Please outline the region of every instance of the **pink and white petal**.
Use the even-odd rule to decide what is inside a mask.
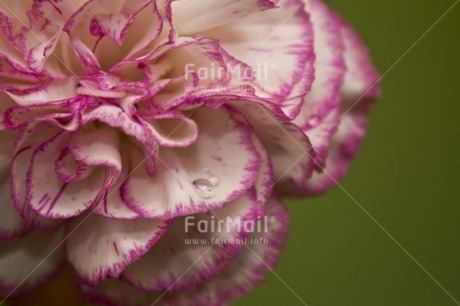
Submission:
[[[306,9],[310,14],[312,22],[315,39],[314,49],[316,54],[315,69],[315,79],[310,93],[306,96],[304,104],[299,115],[294,122],[305,130],[318,124],[329,111],[333,107],[338,107],[341,101],[340,91],[343,81],[346,69],[343,55],[344,49],[344,45],[341,36],[341,24],[335,13],[330,10],[325,4],[318,0],[306,0]]]
[[[23,234],[27,229],[27,227],[15,209],[12,199],[10,188],[10,172],[11,158],[15,136],[15,133],[0,133],[0,138],[2,145],[0,148],[0,241],[7,240]]]
[[[63,248],[61,247],[63,236],[62,230],[59,230],[49,234],[38,231],[32,232],[24,237],[12,240],[8,242],[0,243],[0,296],[8,296],[11,294],[16,295],[33,288],[45,282],[54,275],[64,262]]]
[[[149,250],[152,246],[163,234],[167,230],[169,223],[156,220],[145,219],[129,220],[120,220],[108,218],[93,214],[88,215],[77,218],[70,224],[69,229],[72,234],[66,242],[66,249],[67,259],[74,268],[79,277],[89,286],[96,286],[108,276],[117,278],[126,267],[136,261]]]
[[[116,14],[102,13],[94,16],[90,25],[92,35],[101,38],[96,43],[95,54],[101,61],[102,67],[112,67],[121,61],[138,56],[142,52],[151,49],[161,34],[166,37],[166,33],[162,33],[164,22],[160,12],[164,7],[157,7],[157,1],[145,0],[127,0]],[[105,36],[110,39],[104,39]]]
[[[188,0],[183,0],[172,3],[173,21],[176,29],[179,33],[184,34],[197,33],[239,20],[244,17],[252,14],[275,8],[277,0],[225,0],[221,1],[205,0],[198,1]]]
[[[380,94],[380,90],[379,86],[380,76],[374,67],[372,63],[366,47],[361,40],[357,33],[342,19],[342,25],[341,32],[345,47],[344,57],[347,70],[342,88],[342,93],[344,101],[343,106],[344,110],[345,110],[357,103],[362,102],[364,108],[369,102],[378,98]]]
[[[313,170],[315,153],[308,137],[301,131],[299,127],[292,123],[276,109],[270,109],[259,104],[248,103],[245,101],[236,101],[231,104],[242,113],[253,126],[264,144],[270,156],[274,171],[275,183],[284,182],[298,186],[303,186],[306,180],[311,177]]]
[[[303,98],[309,91],[314,79],[314,70],[313,66],[315,59],[313,47],[313,35],[311,22],[302,0],[281,0],[277,2],[279,8],[252,15],[208,32],[204,35],[220,39],[222,47],[230,54],[239,60],[248,64],[252,67],[257,68],[255,81],[258,95],[275,99],[291,119],[296,117],[303,102]]]
[[[65,79],[57,79],[47,82],[45,82],[29,89],[21,92],[16,91],[12,92],[8,91],[4,92],[17,104],[23,106],[28,106],[49,105],[50,102],[55,102],[68,100],[77,96],[77,85],[78,81],[74,78],[67,78]]]
[[[106,189],[100,197],[99,202],[95,203],[92,208],[92,212],[99,215],[103,216],[107,218],[120,219],[139,219],[143,217],[128,206],[123,200],[121,196],[121,192],[120,187],[123,183],[129,174],[127,166],[128,162],[128,157],[125,149],[120,153],[122,158],[122,165],[121,172],[119,177],[112,187]]]
[[[67,147],[68,143],[69,133],[61,132],[52,138],[41,144],[32,154],[29,168],[27,172],[26,187],[27,192],[26,199],[26,204],[37,214],[46,218],[57,219],[64,219],[76,216],[83,212],[93,203],[107,179],[107,171],[102,168],[95,168],[84,181],[66,182],[62,181],[55,170],[55,164],[59,157],[61,152]]]
[[[165,14],[169,12],[170,8],[170,0],[156,1],[146,1],[140,2],[136,0],[125,1],[125,6],[130,6],[134,5],[137,7],[143,4],[144,6],[137,10],[125,39],[125,44],[129,46],[129,51],[124,58],[133,58],[138,56],[142,53],[152,48],[169,35],[168,26],[166,25],[170,22]]]
[[[138,290],[131,286],[118,280],[112,279],[105,280],[98,288],[92,288],[82,285],[81,290],[86,299],[97,305],[132,306],[150,305],[159,303],[169,306],[196,306],[207,305],[214,306],[227,305],[254,289],[264,278],[266,273],[275,266],[279,258],[280,251],[284,244],[287,237],[288,223],[288,215],[286,207],[277,199],[271,199],[269,207],[268,215],[276,218],[276,222],[269,222],[268,231],[255,234],[250,239],[264,241],[258,244],[248,245],[242,251],[238,257],[231,261],[219,275],[193,291],[179,291],[147,292]]]
[[[18,134],[11,163],[11,193],[14,205],[16,210],[27,225],[28,226],[49,231],[56,229],[62,222],[61,221],[44,218],[35,213],[27,203],[26,198],[27,190],[26,186],[27,172],[31,163],[32,156],[34,152],[41,144],[46,142],[56,136],[60,131],[57,127],[45,122],[37,122],[26,127]]]
[[[128,207],[121,197],[119,185],[123,184],[124,178],[123,176],[123,180],[118,180],[114,187],[106,189],[100,197],[99,202],[94,204],[92,211],[96,214],[109,218],[121,220],[129,220],[142,218],[142,216],[132,209]]]
[[[34,13],[46,19],[56,25],[62,27],[70,16],[82,6],[87,0],[58,1],[41,0],[34,0],[32,8]]]
[[[51,57],[55,49],[61,32],[59,27],[52,24],[47,24],[43,25],[36,16],[30,15],[31,24],[29,29],[23,29],[21,35],[21,50],[25,57],[28,67],[33,71],[38,73],[45,72],[45,73],[56,77],[65,75],[58,68],[57,66],[48,64],[47,67],[49,71],[44,71],[43,69],[48,60],[55,63],[60,60]]]
[[[255,200],[251,191],[220,209],[215,210],[207,214],[200,214],[177,219],[171,227],[153,247],[150,251],[139,260],[124,271],[121,278],[140,290],[151,291],[160,291],[167,290],[171,292],[183,290],[189,291],[197,288],[204,282],[218,275],[229,261],[238,255],[243,247],[242,241],[249,233],[249,226],[245,227],[245,222],[255,224],[259,218],[265,213],[265,205]],[[198,225],[205,222],[208,227],[206,231]],[[220,220],[225,223],[218,228]],[[241,225],[232,222],[241,220]],[[211,230],[211,226],[215,226],[215,230]],[[258,225],[253,225],[255,229]]]
[[[148,130],[139,120],[135,120],[119,107],[111,105],[104,105],[93,108],[88,108],[82,112],[82,125],[96,120],[100,121],[114,128],[119,128],[127,135],[135,139],[138,143],[142,144],[142,150],[148,158],[145,158],[144,161],[149,170],[149,175],[153,174],[156,163],[158,147],[158,143],[153,138]]]
[[[309,136],[316,153],[316,167],[324,166],[331,141],[331,136],[336,132],[339,122],[339,112],[341,100],[341,94],[340,92],[346,69],[343,55],[344,49],[344,45],[341,36],[341,23],[336,14],[320,1],[316,0],[308,0],[306,3],[306,10],[310,13],[315,37],[315,43],[314,45],[316,57],[315,66],[315,79],[310,93],[306,96],[304,104],[299,115],[294,121]]]
[[[161,147],[187,147],[193,144],[198,140],[199,134],[199,129],[197,124],[191,119],[179,113],[168,112],[168,113],[156,115],[149,118],[143,117],[146,122],[146,126],[148,130]]]
[[[332,138],[332,145],[326,162],[325,167],[321,167],[321,172],[313,175],[311,179],[307,182],[306,187],[303,192],[289,191],[284,193],[291,195],[314,195],[323,193],[337,184],[347,172],[350,166],[352,160],[358,152],[361,144],[366,134],[368,122],[367,114],[351,113],[341,118],[337,133]]]
[[[106,177],[104,186],[107,187],[111,186],[117,180],[121,173],[122,163],[119,146],[120,139],[117,131],[111,127],[106,125],[101,125],[97,127],[91,124],[90,124],[71,134],[68,140],[68,145],[71,152],[77,163],[92,167],[96,167],[98,166],[106,168]],[[110,174],[112,178],[108,178]]]
[[[143,160],[139,152],[132,149],[130,171],[133,172],[122,187],[123,198],[130,206],[144,216],[165,219],[208,211],[215,208],[221,207],[226,203],[235,199],[251,188],[256,180],[261,161],[260,156],[251,140],[253,133],[252,129],[240,115],[227,109],[211,110],[203,108],[195,112],[192,118],[200,128],[200,137],[197,143],[186,148],[179,148],[171,149],[161,148],[159,152],[157,173],[151,178],[143,167],[138,167],[138,163]]]
[[[153,149],[157,145],[154,143],[143,125],[138,122],[131,117],[119,107],[111,105],[102,105],[97,107],[86,109],[82,112],[82,124],[86,124],[93,121],[97,120],[102,122],[114,128],[120,128],[123,132],[129,136],[133,137],[140,142]]]
[[[306,184],[305,188],[299,189],[294,189],[291,187],[282,186],[282,192],[293,196],[314,195],[324,192],[336,185],[347,172],[351,162],[358,152],[366,133],[368,122],[368,111],[370,102],[377,98],[380,91],[378,86],[379,76],[373,67],[365,47],[355,32],[344,21],[337,17],[341,23],[341,32],[345,48],[344,57],[347,70],[342,88],[342,113],[340,117],[337,121],[340,121],[337,131],[332,138],[329,152],[325,166],[319,165],[320,173],[315,173],[311,179]]]
[[[253,136],[253,141],[261,157],[261,165],[258,174],[257,178],[254,185],[255,196],[255,200],[260,203],[264,206],[266,206],[272,194],[273,189],[274,185],[274,172],[269,153],[265,147],[261,139],[255,134]]]

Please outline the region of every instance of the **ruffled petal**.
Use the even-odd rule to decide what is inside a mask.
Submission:
[[[168,112],[169,113],[150,116],[142,118],[146,121],[146,126],[148,130],[155,139],[158,144],[163,147],[187,147],[193,144],[198,140],[199,134],[198,125],[191,119],[179,113]]]
[[[275,266],[278,260],[280,250],[284,244],[287,236],[288,222],[287,210],[278,199],[271,199],[267,215],[273,217],[276,222],[268,222],[268,230],[255,233],[251,236],[252,241],[259,241],[258,244],[248,244],[237,258],[231,261],[219,275],[193,291],[153,292],[140,291],[127,284],[115,279],[109,279],[105,281],[97,288],[92,288],[82,285],[81,289],[85,297],[91,302],[97,305],[132,306],[151,305],[157,303],[164,305],[185,306],[196,306],[205,305],[216,306],[229,304],[238,298],[249,292],[264,279],[266,273]]]
[[[253,131],[238,115],[226,109],[214,110],[202,109],[197,111],[193,116],[201,130],[199,139],[197,143],[184,149],[160,149],[158,168],[155,176],[151,177],[142,166],[138,166],[143,159],[139,152],[131,149],[130,175],[122,187],[123,199],[134,209],[144,216],[165,219],[202,212],[219,207],[245,193],[254,184],[261,161],[260,156],[251,141]],[[238,149],[238,154],[233,150]]]
[[[108,276],[117,277],[130,264],[137,260],[150,249],[152,245],[156,242],[167,229],[169,224],[161,221],[144,219],[130,220],[120,220],[107,218],[97,215],[92,214],[80,217],[73,221],[69,228],[70,232],[72,233],[66,243],[67,259],[75,269],[79,277],[87,284],[91,286],[96,286]]]
[[[189,216],[177,219],[171,227],[153,247],[150,251],[137,262],[126,269],[121,278],[141,290],[152,291],[162,291],[193,290],[204,282],[218,275],[228,262],[239,254],[243,246],[242,241],[249,233],[249,225],[245,227],[244,222],[256,224],[257,220],[265,213],[265,205],[256,201],[253,194],[249,193],[219,209],[215,209],[212,213]],[[217,224],[220,219],[228,222],[221,225]],[[206,223],[207,229],[200,225]],[[241,224],[236,223],[239,219]]]
[[[280,191],[284,194],[296,196],[320,194],[335,186],[340,179],[347,173],[351,160],[355,157],[358,152],[366,133],[368,122],[368,111],[370,102],[378,97],[380,91],[378,85],[379,75],[373,67],[366,49],[358,36],[348,24],[347,24],[336,14],[336,18],[340,24],[341,34],[345,48],[344,57],[347,70],[341,90],[342,96],[341,114],[336,114],[340,121],[337,131],[332,137],[331,143],[326,162],[324,167],[318,164],[319,172],[315,173],[303,188],[295,188],[292,186],[281,186]]]
[[[27,225],[45,230],[53,230],[62,223],[59,221],[41,217],[31,209],[27,202],[26,196],[28,191],[26,188],[27,173],[31,162],[32,156],[36,149],[41,145],[54,137],[60,132],[58,128],[46,122],[39,122],[26,127],[21,131],[17,137],[16,143],[11,162],[11,193],[14,205],[19,214]]]
[[[63,233],[60,229],[50,234],[46,234],[39,231],[33,232],[22,238],[15,239],[8,242],[0,243],[0,296],[16,295],[25,291],[33,288],[47,281],[58,269],[63,263],[64,257],[62,245]]]
[[[303,103],[304,96],[308,93],[314,79],[314,71],[313,66],[315,59],[313,48],[313,39],[311,21],[304,8],[304,3],[300,0],[281,0],[277,2],[279,8],[252,15],[204,34],[208,36],[219,38],[224,49],[230,54],[239,60],[248,64],[255,69],[256,85],[258,95],[275,99],[282,107],[286,115],[292,119],[297,116]]]
[[[54,137],[39,145],[37,149],[32,154],[29,168],[27,172],[26,187],[27,193],[26,200],[27,206],[43,217],[63,219],[72,217],[78,215],[89,207],[94,201],[101,190],[105,181],[112,178],[108,178],[109,174],[101,168],[97,168],[84,180],[69,182],[62,181],[55,169],[58,160],[62,151],[67,148],[69,135],[64,132],[60,132]]]
[[[341,101],[341,94],[340,92],[346,69],[343,56],[344,48],[343,42],[341,38],[341,24],[335,13],[330,10],[327,6],[320,1],[316,0],[308,0],[306,3],[306,9],[310,14],[312,22],[315,39],[314,49],[316,54],[315,69],[315,79],[310,93],[306,96],[304,104],[299,115],[294,121],[309,136],[316,153],[316,163],[324,166],[327,155],[329,149],[331,136],[336,132],[339,121],[338,115]]]
[[[315,153],[308,137],[295,125],[288,120],[279,110],[273,109],[269,109],[264,106],[245,102],[246,101],[235,101],[232,105],[240,111],[254,127],[269,153],[273,167],[275,180],[276,184],[284,182],[298,186],[302,186],[312,174],[313,170]]]
[[[180,33],[184,34],[197,33],[236,21],[248,15],[275,8],[277,0],[225,0],[221,1],[207,0],[196,1],[185,0],[173,2],[173,19],[176,30]]]

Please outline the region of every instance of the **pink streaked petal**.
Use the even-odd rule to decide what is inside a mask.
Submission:
[[[74,78],[67,78],[65,79],[56,79],[48,82],[44,82],[37,86],[21,91],[6,91],[5,93],[9,95],[12,100],[19,105],[26,106],[45,104],[52,102],[67,100],[77,96],[76,88],[77,90],[77,80]]]
[[[87,0],[58,1],[54,0],[34,0],[32,8],[34,13],[61,27],[64,25],[68,18],[84,4]]]
[[[143,167],[138,164],[143,160],[137,151],[132,150],[130,170],[134,172],[126,181],[122,188],[124,200],[134,209],[144,216],[165,219],[207,211],[213,208],[221,207],[227,202],[235,199],[246,192],[254,184],[261,161],[260,156],[251,140],[253,133],[252,129],[239,115],[226,109],[214,110],[200,109],[192,117],[201,129],[199,141],[188,148],[160,149],[158,167],[155,177],[150,177]]]
[[[270,155],[274,171],[275,182],[285,182],[299,186],[302,186],[308,178],[312,176],[315,153],[308,137],[297,126],[292,123],[281,113],[276,108],[270,109],[265,106],[258,104],[247,103],[246,101],[236,101],[231,104],[241,112],[254,127],[258,135],[261,139]]]
[[[170,4],[170,0],[143,1],[131,0],[125,2],[125,7],[131,7],[130,10],[133,11],[133,6],[138,8],[134,16],[133,21],[126,36],[126,41],[131,47],[128,54],[126,54],[125,58],[135,58],[141,53],[152,48],[154,45],[158,45],[162,41],[162,37],[166,37],[169,33],[167,24],[170,23],[169,16]],[[143,7],[138,7],[143,4]]]
[[[0,243],[0,296],[8,296],[14,289],[14,295],[22,293],[46,282],[54,275],[62,265],[64,260],[63,248],[61,246],[63,235],[62,230],[58,230],[48,234],[38,231],[33,232],[24,237],[12,240],[8,242]]]
[[[91,167],[96,167],[98,166],[106,168],[106,177],[104,185],[106,187],[112,186],[119,176],[121,172],[122,164],[119,148],[119,136],[116,130],[108,126],[104,125],[97,127],[92,125],[88,125],[73,133],[68,140],[68,146],[73,156],[78,163]]]
[[[89,207],[94,201],[107,179],[107,172],[100,168],[96,168],[84,181],[77,181],[68,183],[61,180],[58,175],[54,170],[56,160],[58,160],[60,153],[67,147],[68,143],[69,134],[65,132],[60,132],[56,136],[41,144],[33,153],[27,174],[26,185],[27,192],[26,201],[27,205],[38,214],[47,218],[69,218],[78,215]]]
[[[300,0],[282,0],[277,3],[279,8],[246,17],[234,23],[229,24],[205,33],[208,36],[219,38],[224,49],[239,60],[248,64],[256,70],[256,87],[259,95],[275,99],[283,109],[286,115],[292,119],[296,117],[303,102],[303,98],[309,91],[314,79],[314,71],[313,66],[315,59],[313,48],[313,37],[311,21],[304,7],[304,2]]]
[[[275,8],[276,1],[272,0],[226,0],[220,1],[206,0],[202,0],[198,2],[191,0],[175,1],[172,6],[173,19],[176,30],[181,34],[197,33],[239,20],[244,17],[252,14]]]
[[[336,114],[336,121],[340,121],[337,131],[332,137],[330,147],[325,164],[325,166],[318,164],[319,173],[315,173],[303,188],[293,188],[293,186],[281,186],[280,190],[283,194],[295,196],[312,195],[316,195],[324,192],[336,185],[347,172],[351,162],[358,152],[362,142],[366,134],[368,123],[368,111],[370,103],[378,97],[380,91],[378,86],[379,76],[372,64],[365,47],[355,32],[337,15],[337,19],[341,26],[341,33],[345,48],[344,57],[347,70],[341,90],[342,94],[342,114]]]
[[[153,175],[156,162],[158,148],[158,144],[151,135],[151,134],[145,125],[136,120],[131,117],[119,107],[108,105],[103,105],[101,106],[85,110],[82,115],[82,123],[85,124],[97,120],[105,123],[114,128],[119,128],[127,135],[131,137],[141,144],[141,150],[146,157],[141,159],[146,163],[149,175]]]
[[[91,288],[84,285],[80,287],[83,294],[89,301],[98,305],[129,306],[151,305],[158,303],[168,306],[198,306],[207,305],[212,306],[227,305],[254,289],[265,278],[265,274],[276,265],[279,257],[280,250],[283,246],[287,237],[288,221],[288,211],[278,199],[271,199],[267,215],[276,217],[276,222],[270,222],[267,233],[254,233],[250,238],[255,239],[266,239],[268,243],[249,245],[243,249],[239,256],[230,262],[220,274],[211,281],[205,283],[194,291],[150,292],[140,291],[127,284],[115,279],[106,279],[98,288]]]
[[[55,229],[62,223],[61,221],[44,218],[35,213],[28,205],[26,199],[27,190],[26,185],[27,172],[30,165],[33,153],[41,144],[56,136],[60,131],[57,127],[45,122],[38,122],[26,127],[18,134],[14,151],[11,163],[11,193],[15,207],[21,217],[27,225],[33,227],[49,231]]]
[[[139,141],[147,146],[154,146],[151,140],[145,127],[141,124],[132,118],[119,107],[111,105],[102,105],[100,106],[84,110],[81,120],[83,124],[97,120],[101,121],[114,128],[120,128],[123,132],[129,136],[133,137]]]
[[[132,15],[126,13],[114,14],[106,14],[102,13],[94,16],[91,21],[90,30],[91,34],[95,36],[101,36],[99,37],[107,36],[118,44],[121,45],[124,38],[126,34],[127,29],[132,22]]]
[[[101,63],[100,65],[99,61],[92,51],[88,48],[89,47],[82,42],[82,41],[76,39],[74,40],[73,41],[73,46],[75,51],[81,62],[84,68],[87,73],[91,73],[101,68]]]
[[[328,114],[330,109],[339,105],[341,101],[340,91],[343,81],[346,69],[345,63],[343,55],[344,49],[344,45],[341,36],[341,24],[335,13],[319,0],[306,0],[306,9],[310,14],[312,22],[315,39],[314,49],[316,54],[315,69],[315,79],[311,91],[306,97],[300,115],[293,121],[305,130],[314,126],[320,122]]]
[[[43,26],[35,16],[30,16],[31,21],[31,25],[29,29],[23,29],[21,36],[21,50],[24,55],[29,68],[36,72],[42,72],[46,62],[52,54],[57,44],[58,38],[59,40],[60,31],[59,27],[50,24]],[[60,74],[58,70],[52,69],[51,74],[58,75]]]
[[[87,284],[91,286],[96,286],[108,276],[117,277],[129,265],[137,260],[150,249],[155,242],[160,238],[167,229],[169,224],[161,221],[145,219],[129,220],[121,220],[106,218],[95,214],[91,214],[75,219],[69,227],[69,229],[72,233],[66,243],[67,259],[75,269],[79,277]]]
[[[150,118],[145,117],[143,118],[146,122],[146,126],[160,146],[169,147],[187,147],[193,144],[198,140],[199,130],[198,125],[191,119],[179,113],[168,112],[164,114],[155,115]]]
[[[121,192],[120,187],[123,183],[129,174],[126,166],[124,166],[121,173],[118,179],[112,187],[105,189],[105,190],[98,200],[98,202],[93,205],[92,211],[96,214],[109,218],[120,219],[139,219],[143,217],[128,206],[123,200],[121,196]],[[128,165],[127,158],[127,154],[122,153],[124,157],[123,164]]]
[[[220,209],[207,214],[203,214],[177,219],[171,227],[151,250],[137,262],[126,269],[122,275],[122,279],[128,282],[140,290],[153,291],[163,291],[194,290],[204,282],[218,275],[229,261],[238,256],[244,244],[234,241],[244,239],[249,233],[245,227],[229,223],[218,230],[218,224],[215,231],[200,232],[197,223],[202,222],[207,222],[208,226],[221,220],[229,220],[233,222],[238,219],[244,222],[256,222],[265,212],[265,205],[255,200],[251,191]],[[202,241],[215,242],[220,239],[223,243],[212,246]],[[197,240],[201,243],[193,244],[191,240]]]

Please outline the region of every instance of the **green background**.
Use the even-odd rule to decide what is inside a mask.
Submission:
[[[343,181],[343,187],[456,299],[460,301],[460,149],[459,141],[460,105],[460,3],[403,59],[386,75],[382,84],[384,96],[373,109],[369,135],[349,174]],[[340,188],[336,188],[320,198],[289,202],[292,224],[288,242],[275,273],[310,306],[343,305],[423,305],[445,306],[457,305],[393,240]],[[327,0],[329,4],[342,13],[361,35],[368,46],[378,69],[383,73],[453,4],[455,0]],[[256,305],[304,305],[275,275],[269,274],[265,283],[248,296],[237,302],[237,306]]]

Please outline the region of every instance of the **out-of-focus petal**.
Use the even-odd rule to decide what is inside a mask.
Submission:
[[[0,241],[1,241],[13,238],[22,234],[27,230],[27,227],[18,214],[14,207],[11,195],[10,186],[10,164],[14,141],[15,137],[15,133],[0,132],[0,141],[2,145],[0,147]]]
[[[25,291],[33,288],[45,282],[62,266],[64,258],[62,243],[63,235],[62,229],[49,234],[46,234],[39,231],[33,232],[22,238],[14,239],[8,242],[0,243],[0,296],[6,296],[11,294],[16,295]]]

